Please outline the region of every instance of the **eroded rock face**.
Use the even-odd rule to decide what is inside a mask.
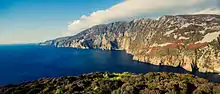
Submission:
[[[102,25],[98,25],[83,31],[75,36],[60,38],[42,43],[40,45],[45,45],[59,47],[69,47],[89,49],[117,50],[124,50],[128,53],[133,55],[133,59],[143,62],[147,62],[152,64],[159,65],[180,66],[187,70],[191,71],[196,68],[201,72],[220,72],[220,15],[178,15],[176,16],[161,16],[158,20],[146,19],[138,19],[128,22],[118,22],[107,24]]]

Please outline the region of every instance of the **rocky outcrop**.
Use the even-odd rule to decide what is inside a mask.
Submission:
[[[179,66],[189,71],[197,70],[201,72],[220,72],[220,15],[205,15],[187,15],[167,16],[163,16],[156,20],[150,19],[138,19],[128,22],[116,22],[108,24],[98,25],[83,31],[75,36],[66,37],[48,41],[40,44],[43,45],[59,47],[68,47],[90,49],[117,50],[124,50],[128,53],[133,55],[133,59],[138,61],[145,62],[157,65],[167,65],[176,67]]]
[[[17,85],[11,85],[0,87],[0,94],[219,94],[220,92],[220,85],[216,83],[209,82],[206,80],[202,78],[197,77],[190,74],[182,74],[162,72],[160,73],[135,74],[131,73],[93,73],[85,74],[78,76],[72,76],[56,78],[43,78],[35,81],[27,82],[22,83]]]

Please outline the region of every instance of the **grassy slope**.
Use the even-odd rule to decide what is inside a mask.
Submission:
[[[42,78],[42,79],[30,82],[22,83],[18,85],[10,85],[2,87],[0,87],[0,94],[2,93],[25,94],[34,94],[38,93],[47,94],[67,94],[78,93],[101,94],[139,94],[137,93],[146,94],[166,94],[164,93],[171,94],[192,94],[190,93],[197,94],[220,94],[220,85],[215,83],[208,82],[207,80],[188,74],[180,74],[163,72],[161,73],[151,73],[143,74],[121,73],[93,73],[85,74],[78,76],[72,76],[56,78]]]

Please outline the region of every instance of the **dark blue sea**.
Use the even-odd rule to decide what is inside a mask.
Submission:
[[[36,80],[43,77],[50,77],[71,76],[75,76],[86,73],[95,72],[132,72],[136,73],[159,72],[166,72],[187,73],[184,69],[165,66],[157,66],[149,64],[137,62],[132,60],[132,55],[127,54],[123,51],[113,51],[91,50],[87,50],[68,48],[58,48],[42,46],[37,45],[33,44],[27,45],[0,45],[0,85],[17,84],[26,81]],[[205,74],[197,73],[195,74],[205,78],[216,82],[220,82],[220,78],[218,74]]]

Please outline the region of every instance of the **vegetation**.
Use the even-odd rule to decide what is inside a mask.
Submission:
[[[163,72],[159,73],[155,72],[155,73],[151,72],[146,74],[135,74],[126,72],[124,73],[114,73],[100,72],[96,72],[98,73],[93,73],[85,74],[78,76],[72,76],[56,78],[43,78],[39,80],[28,82],[22,83],[18,85],[10,85],[2,87],[0,87],[0,94],[2,93],[11,94],[39,94],[37,93],[44,94],[80,94],[84,93],[93,94],[220,94],[220,85],[216,83],[212,83],[205,79],[201,78],[199,78],[190,74],[180,74]]]

